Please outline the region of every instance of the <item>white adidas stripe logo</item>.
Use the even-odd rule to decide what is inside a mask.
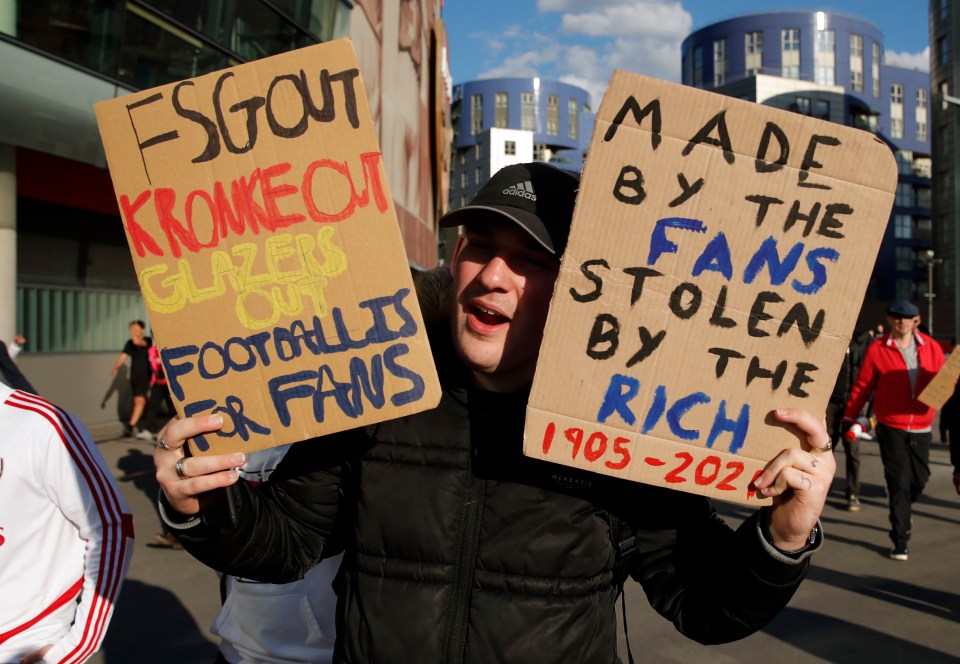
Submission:
[[[531,181],[528,180],[522,183],[515,184],[503,190],[502,193],[506,195],[519,196],[533,201],[537,200]]]

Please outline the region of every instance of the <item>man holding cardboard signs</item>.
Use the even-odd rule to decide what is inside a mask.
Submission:
[[[749,411],[749,427],[717,409],[702,428],[692,409],[706,400],[677,396],[672,388],[647,391],[653,405],[636,422],[643,438],[612,433],[614,419],[629,420],[642,353],[628,353],[622,369],[590,368],[605,390],[577,375],[543,388],[543,376],[574,358],[551,357],[550,334],[583,321],[555,317],[560,297],[581,305],[590,288],[553,288],[576,273],[565,268],[595,258],[582,256],[575,237],[615,221],[594,198],[616,186],[631,211],[644,182],[639,168],[611,181],[603,177],[604,122],[635,126],[649,119],[664,151],[649,157],[634,143],[636,163],[653,165],[660,154],[697,149],[687,178],[670,177],[679,190],[637,223],[654,240],[640,259],[692,255],[676,249],[676,231],[711,240],[698,271],[721,274],[742,256],[713,225],[725,209],[665,215],[666,203],[699,200],[697,192],[734,157],[721,106],[740,130],[772,124],[768,139],[782,141],[779,157],[738,159],[752,168],[773,167],[808,185],[837,186],[820,172],[818,144],[872,147],[873,137],[850,130],[821,141],[823,124],[702,92],[617,73],[598,115],[598,127],[583,181],[545,164],[510,165],[493,176],[468,206],[449,214],[441,224],[464,227],[451,265],[452,293],[430,338],[443,392],[438,408],[296,444],[271,479],[255,492],[236,477],[243,453],[184,457],[184,441],[222,428],[221,415],[199,415],[168,424],[155,457],[166,517],[194,556],[226,572],[274,582],[296,578],[323,556],[345,549],[335,661],[349,662],[610,662],[616,659],[615,601],[627,573],[642,584],[652,605],[689,637],[710,644],[742,638],[765,625],[790,599],[823,539],[818,521],[836,468],[822,416],[833,375],[820,381],[809,358],[793,357],[790,379],[768,358],[743,363],[754,391],[723,386],[725,399],[784,400],[788,406]],[[778,225],[814,240],[777,246],[779,232],[767,231],[753,247],[760,257],[744,278],[750,257],[737,267],[743,293],[726,292],[729,305],[711,318],[767,343],[789,334],[788,343],[846,350],[844,316],[820,312],[816,291],[840,283],[848,298],[861,297],[857,283],[833,278],[845,223],[855,218],[856,191],[814,214],[801,186],[792,223]],[[600,277],[626,287],[627,303],[586,321],[588,346],[599,353],[615,315],[627,316],[631,296],[673,291],[642,266],[627,277]],[[671,445],[663,430],[690,444],[675,454],[698,455],[687,486],[634,472]],[[764,506],[734,532],[716,515],[703,486],[721,491],[725,482],[735,487],[738,501]],[[649,105],[653,98],[663,110],[689,109],[700,121],[679,144]],[[753,227],[759,213],[779,209],[770,190],[754,189]],[[612,478],[594,474],[594,467],[530,457],[557,452],[567,440],[565,459],[599,465]],[[693,287],[671,300],[676,318],[692,312]],[[788,303],[757,279],[798,284]],[[740,350],[729,340],[714,364],[734,365]],[[789,152],[784,143],[803,133],[814,148]],[[855,256],[880,242],[864,235],[850,251]],[[606,262],[611,273],[635,266],[630,257]],[[649,350],[659,333],[648,322],[640,339]],[[824,374],[838,366],[842,354],[823,353]],[[682,371],[682,362],[660,365],[663,381]],[[610,238],[628,248],[641,235],[637,230]],[[637,105],[633,118],[616,117],[628,97]],[[718,307],[723,283],[702,283],[715,288],[711,310]],[[221,489],[231,500],[202,502]],[[721,458],[704,441],[727,445]],[[769,188],[783,190],[783,180],[770,175]],[[656,224],[657,218],[687,218],[672,225]],[[710,468],[727,464],[724,482]],[[537,363],[549,307],[551,321]],[[639,278],[649,279],[645,293],[636,292]],[[553,418],[540,429],[537,412]],[[597,320],[611,324],[591,336]],[[760,305],[733,301],[744,294]]]

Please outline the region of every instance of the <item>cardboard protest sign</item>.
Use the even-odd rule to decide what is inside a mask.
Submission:
[[[926,405],[935,409],[941,409],[954,392],[956,388],[957,381],[960,376],[960,353],[953,350],[940,370],[926,386],[917,398]]]
[[[95,109],[134,264],[178,415],[221,413],[225,420],[223,431],[192,440],[195,454],[258,449],[292,442],[432,408],[440,400],[438,384],[372,122],[351,43],[341,39],[97,104]]]
[[[581,182],[572,228],[551,307],[527,414],[524,454],[600,473],[740,502],[758,501],[749,487],[766,462],[785,447],[800,445],[799,434],[775,422],[770,411],[788,406],[823,414],[849,340],[891,209],[898,174],[891,151],[880,139],[868,133],[720,95],[623,72],[615,72],[602,102]]]

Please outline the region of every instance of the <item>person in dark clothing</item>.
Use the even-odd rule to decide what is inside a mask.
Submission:
[[[130,358],[130,379],[133,395],[133,407],[128,424],[124,422],[124,436],[135,436],[138,432],[138,424],[145,410],[147,402],[147,396],[150,388],[152,372],[150,366],[148,353],[152,342],[152,338],[144,336],[145,326],[144,321],[136,320],[129,324],[131,338],[127,341],[116,361],[111,373],[114,377],[128,357]]]
[[[960,395],[957,390],[959,386],[955,386],[953,393],[944,404],[940,412],[940,428],[942,438],[949,442],[951,464],[953,468],[952,481],[956,491],[960,495]],[[953,352],[958,352],[955,343]]]
[[[8,344],[0,340],[0,377],[0,381],[12,388],[35,394],[39,394],[19,368],[14,359],[26,343],[26,339],[20,335],[16,335],[14,341]]]
[[[845,456],[846,498],[848,511],[859,511],[862,507],[859,499],[860,491],[860,437],[850,437],[845,435],[846,426],[843,420],[844,409],[852,387],[854,378],[859,370],[865,350],[872,340],[869,332],[855,332],[852,338],[840,368],[834,388],[829,399],[826,418],[828,430],[835,450],[839,442],[843,445]]]
[[[245,461],[243,453],[184,458],[184,439],[222,426],[221,416],[200,416],[172,422],[161,433],[154,457],[162,492],[161,509],[188,551],[207,564],[228,573],[276,583],[298,578],[321,558],[345,549],[339,589],[335,662],[516,662],[606,664],[616,661],[615,603],[625,572],[642,585],[652,605],[684,634],[705,644],[744,638],[764,625],[784,607],[807,572],[810,555],[822,545],[819,517],[836,468],[823,419],[799,410],[775,411],[776,419],[798,426],[806,445],[778,453],[755,482],[759,493],[773,498],[773,507],[761,509],[734,531],[725,524],[705,497],[595,475],[522,456],[524,414],[549,303],[572,214],[578,178],[542,163],[502,168],[468,205],[444,217],[442,226],[464,226],[451,266],[451,296],[435,293],[423,300],[451,304],[444,321],[429,331],[444,395],[436,409],[294,445],[269,480],[255,491],[233,470]],[[200,507],[199,496],[214,489],[227,490],[230,500]]]

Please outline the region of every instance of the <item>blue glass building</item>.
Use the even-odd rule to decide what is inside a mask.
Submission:
[[[926,72],[883,64],[883,33],[869,20],[840,13],[812,11],[785,11],[740,16],[708,25],[690,34],[682,43],[682,80],[685,84],[867,130],[879,135],[890,147],[897,160],[900,172],[895,202],[861,313],[861,325],[873,325],[882,321],[886,302],[895,298],[909,298],[920,304],[930,291],[929,264],[933,259],[931,198],[930,75]]]

